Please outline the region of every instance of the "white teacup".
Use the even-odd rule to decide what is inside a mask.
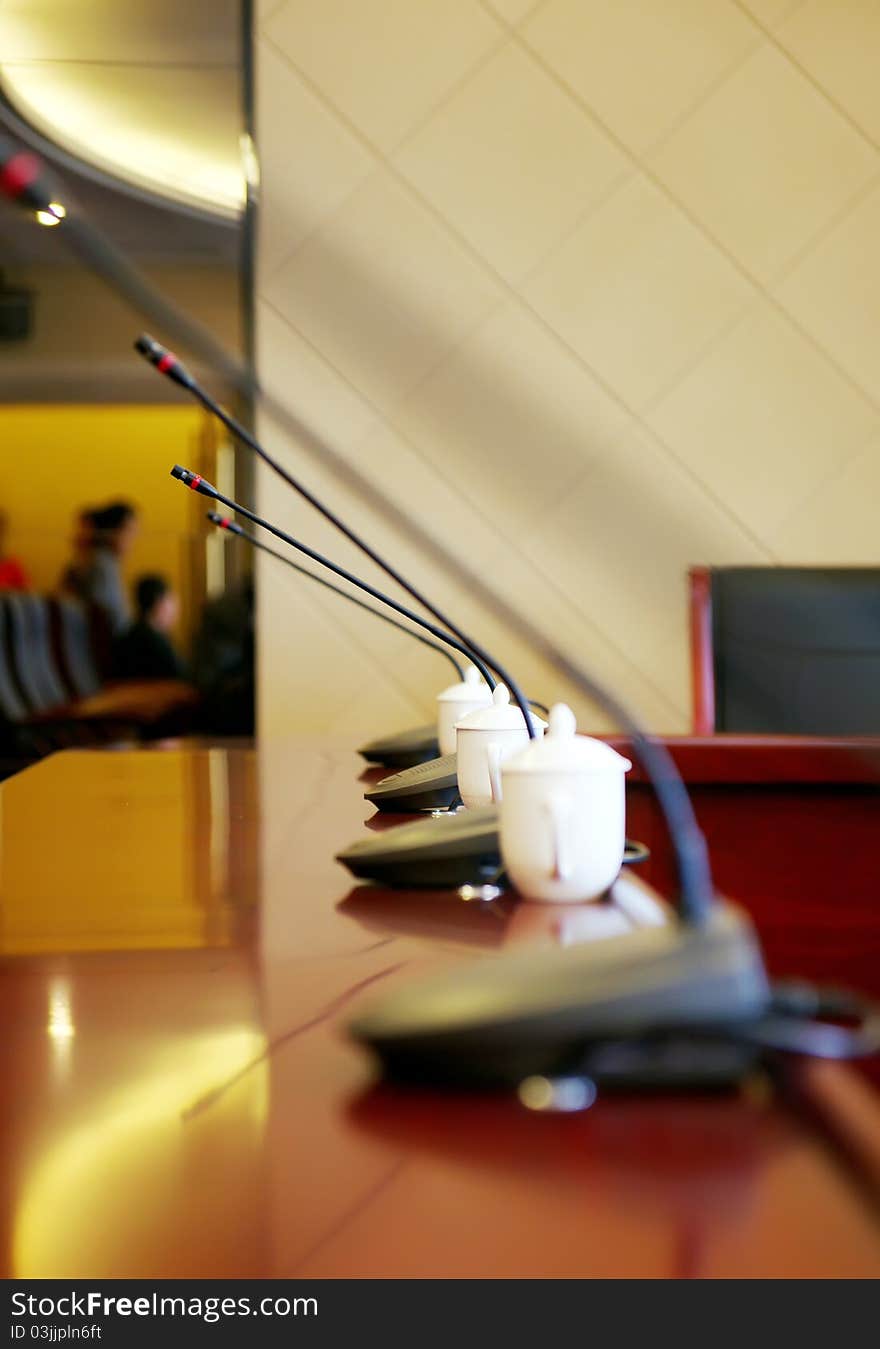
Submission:
[[[552,902],[582,902],[600,898],[619,875],[625,848],[625,774],[633,765],[604,742],[575,735],[575,716],[564,703],[551,708],[548,734],[505,762],[501,771],[503,790],[499,808],[500,849],[505,868],[516,890],[527,899]]]
[[[501,799],[501,764],[530,741],[523,716],[519,708],[510,704],[509,693],[505,685],[498,684],[492,696],[492,705],[469,714],[457,723],[457,769],[459,794],[465,807],[472,808],[497,804]],[[546,724],[532,712],[531,719],[539,737],[543,734]]]
[[[468,714],[492,705],[492,692],[475,666],[469,665],[466,669],[463,682],[450,686],[437,695],[437,725],[439,750],[441,757],[456,752],[456,723]]]

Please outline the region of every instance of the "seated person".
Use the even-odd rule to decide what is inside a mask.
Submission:
[[[74,545],[74,557],[63,573],[60,586],[62,593],[77,599],[99,616],[109,638],[120,636],[132,622],[131,611],[122,576],[122,563],[134,544],[139,528],[137,509],[126,501],[117,501],[100,508],[80,511]]]
[[[184,666],[168,635],[178,620],[178,599],[165,578],[159,575],[151,574],[140,577],[135,586],[137,619],[114,643],[114,672],[117,678],[124,680],[182,679],[186,676]]]

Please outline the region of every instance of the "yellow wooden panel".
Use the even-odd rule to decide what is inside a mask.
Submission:
[[[115,405],[12,405],[0,407],[0,503],[9,520],[8,550],[23,560],[38,591],[53,590],[68,559],[75,517],[82,508],[121,498],[132,501],[141,511],[141,532],[124,569],[129,581],[149,570],[166,574],[181,595],[181,638],[187,638],[199,603],[203,562],[199,537],[205,501],[176,484],[168,474],[176,461],[211,475],[216,437],[202,409],[192,407]]]
[[[53,756],[14,779],[14,790],[3,792],[0,813],[0,948],[7,954],[64,951],[182,948],[225,944],[228,935],[222,910],[225,897],[225,833],[228,808],[223,753],[74,751]]]

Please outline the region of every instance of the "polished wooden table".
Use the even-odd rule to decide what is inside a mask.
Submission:
[[[245,749],[197,748],[128,752],[65,751],[0,787],[0,894],[2,901],[3,1272],[18,1277],[607,1277],[873,1276],[880,1275],[878,1107],[870,1085],[840,1066],[816,1065],[779,1088],[760,1077],[733,1094],[603,1098],[585,1115],[530,1115],[512,1096],[393,1089],[380,1083],[369,1059],[343,1036],[342,1023],[361,991],[508,943],[587,935],[593,912],[520,904],[466,905],[451,895],[400,894],[354,885],[332,855],[365,829],[360,763],[351,751],[304,743]]]

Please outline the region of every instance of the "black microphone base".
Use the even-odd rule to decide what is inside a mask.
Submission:
[[[461,811],[437,818],[420,819],[358,840],[335,856],[356,879],[374,881],[391,888],[414,889],[446,889],[497,882],[502,868],[498,832],[497,808],[493,807]],[[650,852],[642,844],[626,840],[623,863],[629,865],[647,860]]]
[[[598,1041],[573,1065],[578,1076],[587,1077],[603,1090],[648,1091],[689,1090],[719,1090],[733,1087],[745,1080],[757,1067],[762,1053],[754,1044],[695,1031],[661,1033],[640,1039]]]
[[[335,856],[355,878],[378,882],[393,888],[456,888],[464,884],[488,883],[496,877],[501,867],[496,808],[490,807],[479,810],[464,810],[439,818],[420,819],[359,840]]]
[[[349,1034],[377,1054],[387,1074],[397,1080],[475,1086],[518,1084],[532,1076],[579,1075],[618,1086],[715,1085],[737,1080],[758,1057],[748,1035],[769,1006],[770,991],[759,948],[749,920],[742,912],[719,902],[701,927],[673,924],[647,928],[599,942],[548,949],[511,950],[428,979],[402,984],[371,1000],[349,1024]]]
[[[364,793],[365,799],[381,811],[399,813],[444,809],[456,806],[460,801],[456,768],[457,756],[452,754],[425,762],[384,778]]]
[[[399,770],[409,768],[437,758],[439,751],[436,726],[428,725],[386,736],[380,737],[359,748],[358,752],[367,762]]]
[[[403,1086],[479,1090],[505,1088],[523,1089],[534,1078],[545,1079],[550,1087],[575,1078],[593,1085],[592,1100],[600,1089],[605,1093],[616,1091],[638,1093],[680,1091],[716,1092],[735,1088],[755,1072],[761,1061],[761,1050],[754,1045],[695,1032],[687,1033],[658,1032],[640,1040],[623,1038],[595,1042],[589,1050],[549,1044],[538,1050],[531,1044],[510,1045],[477,1053],[470,1049],[466,1060],[415,1056],[408,1050],[379,1053],[385,1079]]]

